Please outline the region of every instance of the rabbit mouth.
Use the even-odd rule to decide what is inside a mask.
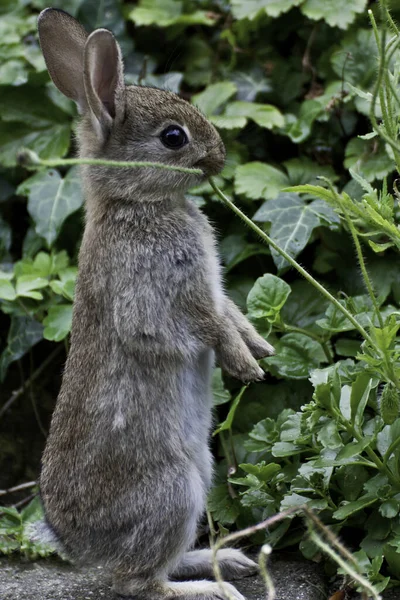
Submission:
[[[223,159],[220,155],[216,156],[214,153],[210,153],[192,165],[196,168],[200,168],[203,172],[205,177],[216,175],[223,169],[224,163]]]

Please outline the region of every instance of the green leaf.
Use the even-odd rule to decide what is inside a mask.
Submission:
[[[270,480],[273,476],[281,470],[281,466],[276,463],[270,463],[266,465],[264,461],[256,465],[248,463],[242,463],[239,465],[242,470],[257,477],[261,481],[266,482]]]
[[[214,519],[220,523],[229,525],[235,522],[240,512],[240,507],[239,502],[231,497],[226,484],[222,484],[213,487],[210,492],[208,498],[208,509],[212,514]]]
[[[66,218],[81,207],[83,203],[83,198],[78,171],[76,167],[69,170],[63,179],[58,172],[52,169],[39,172],[23,182],[18,189],[18,193],[28,196],[28,210],[34,221],[37,234],[43,237],[50,247],[56,239]]]
[[[352,384],[350,401],[351,409],[351,420],[357,431],[361,431],[361,428],[363,420],[364,412],[372,386],[372,377],[367,373],[360,373]]]
[[[342,459],[346,459],[360,454],[366,447],[370,445],[372,440],[372,436],[368,436],[363,439],[359,441],[355,442],[350,442],[345,445],[339,452],[336,457],[336,461],[341,461]]]
[[[309,99],[302,102],[298,115],[287,116],[287,124],[285,128],[285,132],[294,143],[298,144],[303,142],[310,136],[314,122],[318,118],[324,113],[324,108],[320,101]]]
[[[34,275],[23,275],[17,278],[16,289],[17,295],[23,297],[28,297],[41,300],[43,295],[39,294],[39,296],[32,295],[31,291],[41,289],[48,286],[49,284],[48,280]]]
[[[12,301],[16,299],[17,295],[14,286],[8,280],[4,279],[0,279],[0,300],[5,300]]]
[[[236,266],[250,257],[264,254],[269,255],[270,253],[268,248],[264,245],[256,243],[249,243],[242,234],[231,234],[233,235],[228,235],[223,238],[220,244],[220,252],[222,256],[225,268],[225,272],[227,273]]]
[[[224,383],[222,377],[222,372],[220,368],[215,368],[213,372],[212,384],[213,396],[213,402],[214,406],[216,406],[227,403],[231,400],[231,395],[229,391],[225,388]]]
[[[323,176],[333,181],[337,180],[337,175],[331,166],[327,165],[321,165],[304,156],[300,158],[291,158],[283,163],[288,173],[289,180],[291,185],[318,184],[317,177]]]
[[[57,305],[49,307],[48,315],[43,321],[45,328],[43,332],[45,339],[58,342],[64,339],[68,335],[71,330],[72,320],[72,305],[62,304],[64,305]]]
[[[278,197],[263,204],[253,217],[255,221],[264,223],[271,222],[270,236],[281,248],[294,258],[304,249],[307,244],[314,229],[322,224],[318,213],[315,209],[314,201],[309,205],[296,194],[280,193]],[[271,253],[279,271],[288,265],[287,261],[272,248]]]
[[[400,508],[400,501],[395,498],[391,498],[380,505],[378,509],[380,514],[384,517],[388,519],[394,518],[399,514]]]
[[[350,3],[345,0],[337,0],[333,3],[328,3],[324,0],[306,0],[301,6],[301,12],[311,19],[318,20],[323,19],[332,27],[338,27],[342,29],[347,29],[349,25],[353,22],[358,14],[363,12],[367,4],[367,0],[355,0]]]
[[[254,319],[267,319],[269,323],[274,323],[278,317],[281,309],[285,303],[291,291],[290,286],[283,280],[271,274],[267,274],[257,279],[252,289],[249,293],[247,300],[247,304],[250,317]]]
[[[262,11],[271,17],[276,17],[285,12],[289,11],[292,7],[297,6],[303,1],[301,0],[231,0],[232,10],[233,16],[237,19],[248,19],[252,20]]]
[[[374,496],[370,494],[366,494],[357,500],[346,503],[339,507],[333,514],[332,517],[338,520],[343,520],[365,508],[375,503],[378,499]]]
[[[204,91],[192,97],[192,103],[206,115],[211,115],[231,97],[236,93],[237,89],[235,84],[229,81],[222,81],[208,86]]]
[[[253,120],[255,122],[261,127],[272,129],[275,127],[284,127],[284,118],[280,111],[274,106],[267,104],[257,104],[252,102],[236,101],[228,104],[223,117],[242,117]]]
[[[184,25],[214,25],[215,20],[209,16],[207,12],[198,10],[190,14],[182,14],[183,8],[183,3],[179,0],[140,0],[139,5],[129,12],[128,18],[133,21],[139,26],[145,26],[155,24],[161,27],[166,27],[177,24]]]
[[[351,30],[342,40],[336,51],[332,52],[330,60],[333,69],[336,74],[341,80],[345,77],[345,81],[350,83],[360,88],[368,89],[374,77],[375,77],[378,52],[374,34],[372,28],[368,29],[360,29]],[[356,2],[348,5],[350,7],[358,4],[365,0],[356,0]],[[339,0],[341,3],[345,0]]]
[[[226,418],[216,429],[213,434],[214,436],[226,430],[230,430],[232,427],[234,417],[238,406],[243,395],[247,388],[247,386],[243,386],[240,391],[237,395],[233,400],[230,407],[228,414]]]
[[[304,379],[308,378],[312,369],[320,366],[321,362],[325,362],[326,358],[320,344],[316,341],[303,334],[295,333],[290,333],[285,335],[275,344],[276,352],[275,356],[264,359],[268,364],[272,368],[281,376],[290,379]]]
[[[242,194],[248,198],[253,199],[258,199],[262,198],[267,200],[276,198],[281,190],[288,185],[288,180],[286,175],[281,171],[270,165],[260,162],[251,162],[237,167],[235,175],[235,193]]]
[[[374,140],[363,140],[357,137],[353,139],[346,145],[344,165],[347,169],[351,168],[355,169],[369,182],[378,179],[382,179],[395,170],[395,163],[393,159],[389,157],[382,142]]]
[[[0,357],[0,381],[3,381],[9,365],[14,361],[20,358],[32,347],[43,338],[43,326],[38,322],[32,318],[27,316],[20,317],[13,315],[11,318],[11,325],[8,334],[7,341],[7,345]]]
[[[41,129],[35,130],[22,123],[9,123],[0,121],[0,163],[5,167],[13,167],[17,165],[17,152],[23,148],[27,148],[33,151],[43,159],[53,159],[61,157],[67,153],[70,142],[70,135],[71,129],[70,124],[57,124],[42,130]]]

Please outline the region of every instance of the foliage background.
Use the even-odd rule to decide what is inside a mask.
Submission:
[[[366,290],[343,213],[311,188],[307,194],[283,191],[290,186],[318,183],[317,177],[325,176],[356,203],[362,203],[369,182],[377,195],[384,179],[392,192],[397,158],[389,145],[370,133],[369,114],[379,55],[366,10],[370,7],[379,20],[379,7],[375,1],[274,0],[142,0],[132,3],[110,0],[69,0],[52,3],[75,15],[90,30],[103,25],[114,32],[124,52],[127,82],[154,85],[176,91],[199,106],[219,129],[227,146],[227,163],[217,183],[289,254],[296,258],[357,316],[359,322],[369,327],[377,316]],[[215,397],[220,422],[214,446],[218,462],[216,483],[208,504],[216,528],[222,533],[234,526],[245,526],[285,508],[308,502],[333,529],[350,541],[363,569],[381,589],[400,580],[400,479],[395,455],[391,477],[371,459],[370,452],[383,456],[400,433],[397,396],[391,403],[392,416],[381,415],[378,399],[391,377],[356,358],[362,340],[353,326],[276,254],[221,205],[208,183],[190,192],[217,227],[228,292],[277,348],[277,355],[262,364],[271,373],[267,382],[244,388],[215,372]],[[40,458],[67,351],[78,249],[82,232],[82,196],[77,169],[45,169],[33,174],[17,164],[16,153],[24,145],[45,158],[67,157],[74,154],[73,126],[76,109],[49,81],[36,36],[37,13],[48,4],[41,0],[3,0],[0,6],[0,370],[1,383],[0,426],[0,485],[5,488],[37,477]],[[400,280],[396,245],[380,231],[362,246],[383,319],[397,312],[400,299]],[[300,520],[295,516],[268,533],[267,539],[279,547],[299,547],[307,557],[319,560],[319,550],[310,542]],[[1,550],[8,552],[23,546],[23,518],[11,509],[0,524]],[[398,224],[397,198],[379,196],[389,221]],[[359,423],[350,423],[351,403],[360,402]],[[395,88],[399,79],[396,54],[391,62]],[[391,2],[393,18],[400,17],[400,2]],[[359,230],[368,234],[368,226],[358,219]],[[395,350],[397,329],[391,339],[390,351]],[[328,389],[334,400],[320,399]],[[264,542],[265,533],[253,541]],[[36,509],[27,512],[29,522]],[[339,415],[331,408],[336,401]]]

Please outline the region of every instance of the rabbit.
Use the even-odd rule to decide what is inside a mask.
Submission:
[[[64,11],[48,8],[39,14],[38,27],[41,47],[52,81],[62,93],[76,102],[81,117],[76,132],[80,156],[129,161],[148,161],[201,169],[202,176],[146,167],[134,168],[85,165],[81,169],[85,198],[85,228],[79,255],[79,267],[74,304],[70,349],[42,460],[40,487],[47,524],[69,558],[77,564],[99,564],[108,569],[117,595],[145,600],[217,600],[225,597],[213,577],[211,549],[193,550],[198,522],[204,512],[206,496],[212,480],[212,462],[208,442],[212,411],[211,377],[215,356],[226,373],[247,383],[265,378],[257,360],[274,352],[224,292],[214,233],[205,215],[184,195],[188,188],[223,169],[226,151],[218,133],[199,110],[172,92],[146,86],[125,86],[120,47],[110,31],[98,28],[89,35],[78,21]],[[223,549],[217,554],[223,576],[229,579],[254,573],[257,565],[237,549]],[[228,594],[238,600],[244,599],[232,584],[227,584]]]

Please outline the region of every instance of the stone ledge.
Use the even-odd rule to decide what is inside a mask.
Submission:
[[[79,569],[55,560],[43,560],[33,563],[26,563],[16,559],[0,558],[0,600],[116,600],[106,577],[101,568]],[[276,588],[276,600],[327,600],[325,579],[318,565],[302,560],[287,559],[278,557],[273,559],[271,563],[271,572]],[[235,581],[235,585],[248,600],[265,600],[266,595],[264,585],[258,576]]]

